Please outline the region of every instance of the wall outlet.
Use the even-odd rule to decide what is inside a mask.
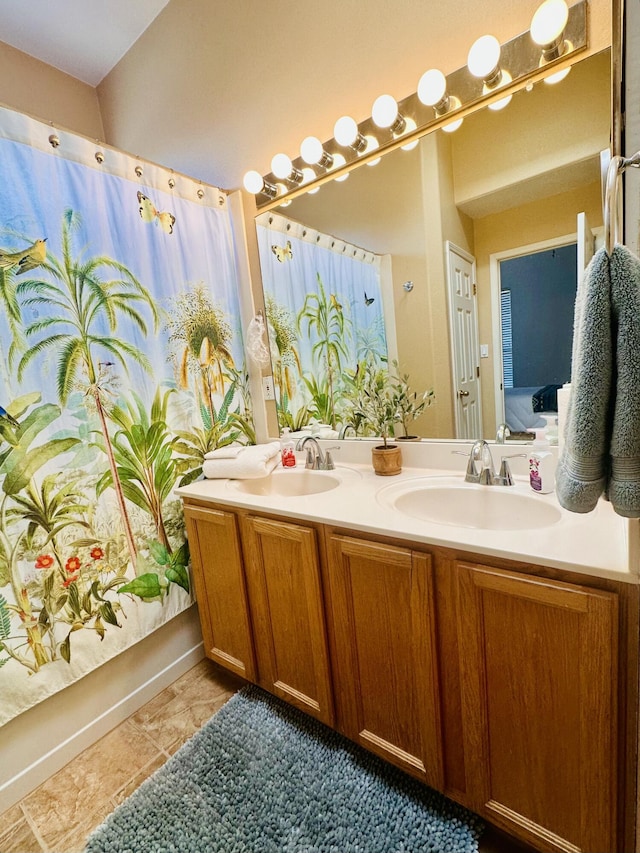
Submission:
[[[273,376],[269,375],[269,376],[262,376],[263,390],[263,395],[265,400],[275,400],[275,394]]]

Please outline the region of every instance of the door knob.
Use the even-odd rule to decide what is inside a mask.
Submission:
[[[468,390],[458,390],[458,397],[460,397],[460,398],[469,396],[469,392],[470,393]]]

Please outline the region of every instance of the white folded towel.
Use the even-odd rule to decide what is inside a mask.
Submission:
[[[234,458],[213,458],[205,459],[203,463],[203,473],[205,478],[210,479],[222,478],[237,479],[255,479],[266,476],[275,468],[279,461],[280,446],[278,441],[265,444],[244,447],[241,452]]]
[[[229,445],[215,449],[205,454],[204,459],[232,459],[237,458],[238,455],[246,449],[246,445]]]

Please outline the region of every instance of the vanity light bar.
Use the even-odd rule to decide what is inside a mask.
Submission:
[[[264,190],[256,193],[256,204],[259,211],[270,209],[325,182],[347,174],[354,163],[365,163],[396,147],[403,147],[422,136],[426,130],[444,127],[467,113],[484,106],[498,105],[514,92],[523,88],[529,80],[545,78],[557,64],[570,65],[569,60],[587,48],[587,0],[581,0],[568,9],[567,21],[563,31],[564,51],[553,59],[549,59],[549,50],[542,59],[541,46],[534,41],[530,29],[500,46],[500,68],[507,72],[504,85],[489,88],[483,79],[473,76],[466,66],[446,75],[446,93],[450,95],[452,104],[445,113],[422,103],[415,92],[398,103],[398,115],[406,119],[406,127],[403,133],[395,124],[383,129],[370,117],[358,124],[356,141],[374,139],[379,145],[341,145],[333,138],[321,144],[322,160],[311,167],[301,156],[292,161],[292,173],[284,179],[270,172],[262,177]],[[305,176],[300,183],[301,173]],[[311,178],[311,170],[316,178]]]

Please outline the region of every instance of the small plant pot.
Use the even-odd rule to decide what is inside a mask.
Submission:
[[[380,445],[372,448],[372,464],[376,475],[385,476],[397,475],[401,472],[402,462],[401,450],[399,446],[395,445]]]

